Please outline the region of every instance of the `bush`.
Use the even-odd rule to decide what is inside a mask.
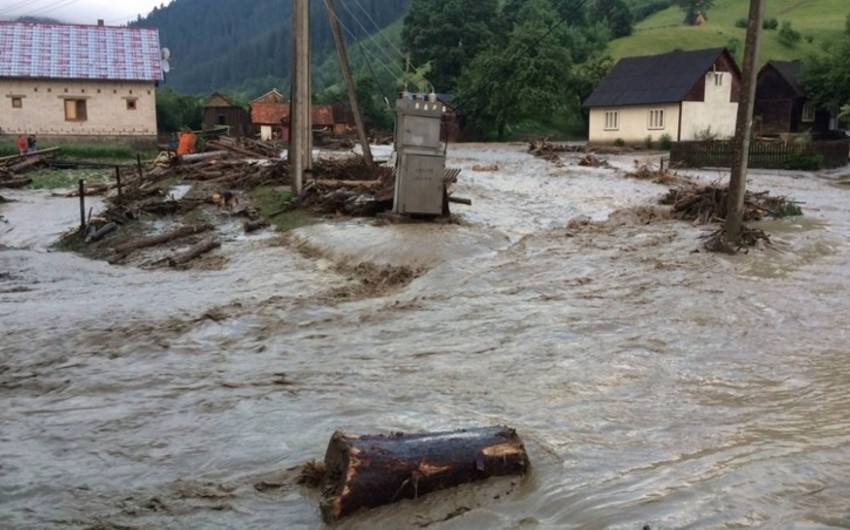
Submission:
[[[784,20],[778,33],[778,39],[781,44],[787,47],[791,48],[795,47],[801,38],[801,34],[797,31],[793,29],[790,22]]]
[[[821,155],[812,153],[800,153],[789,156],[783,163],[783,168],[789,170],[796,170],[811,171],[818,170],[821,166],[823,159]]]
[[[746,18],[739,18],[735,23],[735,27],[742,28],[747,28],[748,23],[748,19]]]
[[[762,28],[766,30],[775,30],[778,28],[779,24],[778,20],[774,17],[763,20]]]
[[[660,137],[659,142],[659,148],[663,150],[670,150],[672,146],[672,138],[670,134],[666,133]]]
[[[704,129],[696,131],[695,139],[699,141],[714,141],[719,139],[719,135],[716,131],[712,131],[710,124]]]
[[[625,142],[622,138],[618,138],[614,140],[614,145],[618,147],[622,147],[625,146]]]
[[[642,6],[635,6],[633,9],[633,13],[634,21],[637,22],[642,20],[656,13],[668,8],[673,4],[672,0],[654,0]]]
[[[648,149],[653,149],[654,145],[653,139],[651,135],[647,135],[645,139],[644,140],[645,147]]]

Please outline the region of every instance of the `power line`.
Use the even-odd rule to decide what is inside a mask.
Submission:
[[[38,9],[30,13],[31,15],[35,15],[47,13],[54,9],[65,7],[78,2],[80,0],[57,0],[57,1],[44,7]]]
[[[374,44],[378,49],[382,51],[385,57],[392,63],[396,58],[390,55],[386,48],[377,43],[369,32],[369,30],[364,26],[353,12],[347,7],[346,3],[342,3],[343,8],[350,14],[354,21],[358,24],[372,44]],[[403,54],[400,58],[404,59]]]
[[[20,2],[12,5],[5,8],[6,11],[14,11],[22,7],[27,7],[27,6],[39,1],[41,0],[24,0]],[[29,16],[27,14],[19,16]]]
[[[361,44],[361,49],[377,62],[394,78],[399,78],[399,79],[404,77],[404,71],[397,65],[394,67],[398,69],[398,73],[394,72],[378,57],[370,52]],[[337,17],[337,21],[339,22],[341,27],[358,43],[360,42],[357,38],[355,34]]]
[[[375,27],[379,33],[390,45],[401,57],[403,59],[405,58],[405,54],[400,51],[398,47],[393,43],[391,39],[386,36],[383,31],[378,25],[371,15],[367,12],[359,0],[354,0],[357,5]]]

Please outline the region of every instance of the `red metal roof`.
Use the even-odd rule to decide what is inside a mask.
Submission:
[[[288,123],[289,117],[289,112],[290,108],[288,103],[261,103],[252,103],[250,108],[251,112],[251,119],[252,123],[260,125],[279,125],[283,123]]]
[[[154,81],[162,80],[161,51],[157,29],[119,27],[9,22],[0,22],[0,77]]]

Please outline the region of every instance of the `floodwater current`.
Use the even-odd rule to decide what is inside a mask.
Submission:
[[[617,169],[578,167],[568,154],[563,167],[531,157],[520,144],[451,146],[448,165],[462,168],[456,195],[472,198],[473,206],[456,206],[457,224],[393,224],[368,220],[328,221],[295,230],[286,242],[271,234],[225,241],[226,266],[217,270],[141,270],[47,250],[59,233],[75,225],[76,201],[46,197],[43,192],[2,193],[13,201],[0,206],[0,528],[322,528],[316,495],[293,482],[299,465],[322,456],[335,429],[355,434],[438,431],[498,424],[512,425],[526,443],[534,470],[527,478],[467,486],[355,515],[338,528],[530,529],[605,528],[850,528],[850,189],[837,184],[839,174],[751,171],[748,186],[801,201],[805,216],[763,222],[775,246],[732,256],[697,251],[708,228],[661,218],[649,220],[646,211],[667,188],[621,175],[638,156],[611,158]],[[421,272],[410,284],[370,295],[338,296],[359,281],[337,265],[359,263],[408,266]],[[719,172],[694,172],[694,178],[710,181],[725,177]],[[495,164],[498,171],[473,171],[473,164]]]

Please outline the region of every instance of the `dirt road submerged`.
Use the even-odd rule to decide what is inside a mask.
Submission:
[[[634,214],[666,190],[662,186],[624,178],[615,170],[560,167],[529,156],[520,145],[471,145],[450,149],[451,165],[465,168],[456,193],[474,200],[457,225],[375,225],[367,220],[326,223],[298,229],[285,240],[265,234],[225,244],[229,266],[216,271],[143,271],[46,251],[47,245],[75,221],[76,202],[29,192],[6,196],[20,201],[3,205],[0,232],[0,312],[4,333],[0,363],[0,525],[12,528],[211,528],[320,527],[315,499],[293,481],[299,464],[321,456],[332,432],[427,431],[500,423],[513,425],[527,443],[535,470],[524,482],[468,487],[356,516],[344,528],[590,528],[836,527],[850,525],[850,419],[850,370],[846,361],[850,302],[846,273],[850,222],[845,191],[826,176],[752,173],[750,187],[788,195],[804,203],[805,216],[766,223],[778,249],[734,257],[696,253],[701,228]],[[377,292],[363,291],[363,278],[351,267],[359,263],[415,269],[417,274]],[[471,172],[473,164],[495,164],[498,172]],[[625,170],[633,159],[611,160]],[[718,173],[695,175],[713,181]]]

